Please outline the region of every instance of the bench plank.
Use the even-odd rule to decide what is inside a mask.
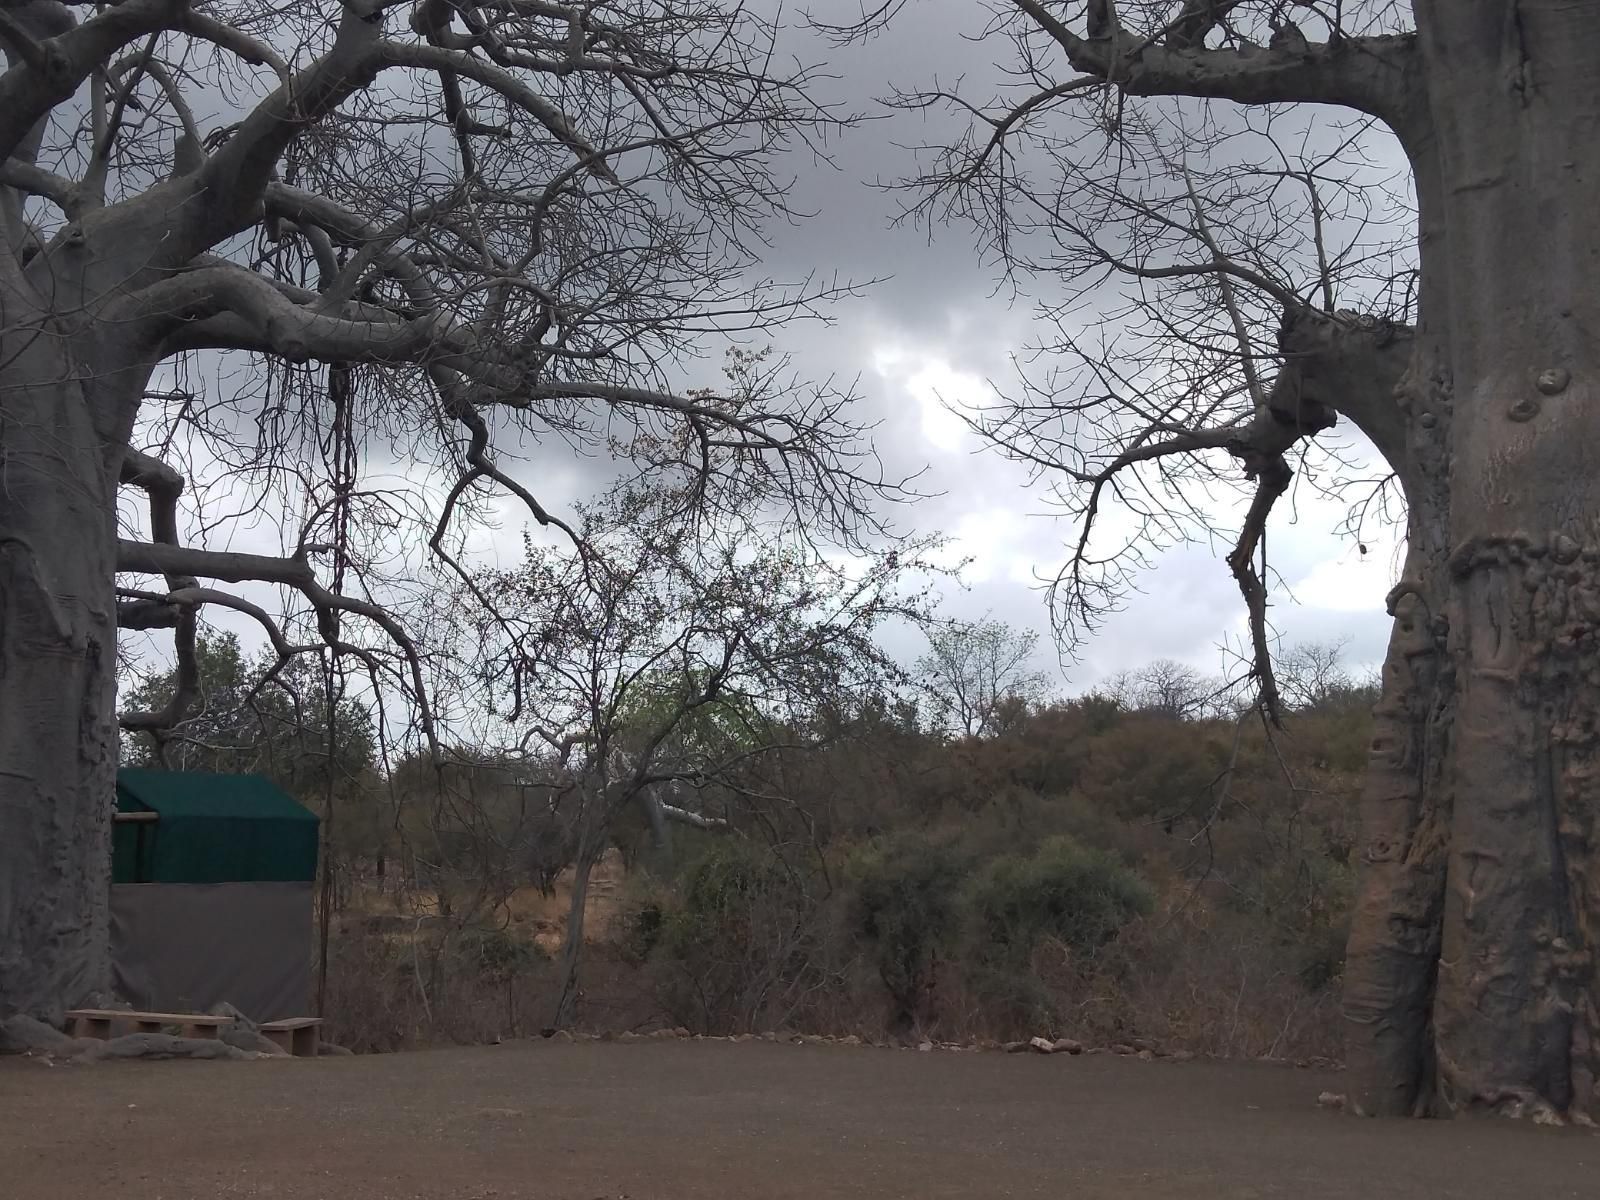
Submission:
[[[299,1057],[315,1057],[318,1053],[318,1028],[322,1022],[322,1018],[308,1017],[298,1017],[266,1022],[260,1026],[262,1033],[291,1055]]]
[[[131,1010],[97,1009],[75,1009],[65,1014],[70,1018],[80,1018],[119,1020],[168,1024],[226,1025],[234,1021],[232,1017],[207,1014],[180,1014]]]

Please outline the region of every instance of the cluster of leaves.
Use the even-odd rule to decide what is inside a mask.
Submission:
[[[376,729],[366,703],[344,692],[339,679],[326,679],[310,659],[281,663],[270,653],[246,656],[235,634],[222,632],[196,641],[198,697],[178,726],[157,735],[124,735],[121,757],[124,765],[171,770],[262,774],[318,813],[335,812],[332,845],[365,849],[381,845],[386,824],[383,781],[379,772]],[[132,681],[124,703],[139,712],[164,709],[178,685],[176,670],[150,672]]]

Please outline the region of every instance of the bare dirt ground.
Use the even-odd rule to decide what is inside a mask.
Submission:
[[[271,1197],[277,1200],[772,1200],[794,1198],[1050,1197],[1054,1200],[1210,1198],[1591,1198],[1600,1194],[1600,1135],[1495,1122],[1370,1122],[1318,1109],[1317,1093],[1338,1086],[1338,1076],[1262,1065],[1189,1063],[718,1042],[536,1043],[370,1057],[225,1063],[134,1063],[50,1068],[30,1060],[0,1059],[0,1195],[9,1200],[208,1200],[214,1197]]]

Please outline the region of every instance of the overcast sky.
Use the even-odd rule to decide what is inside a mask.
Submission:
[[[953,226],[933,231],[891,223],[905,197],[869,185],[901,178],[913,168],[908,146],[939,141],[949,118],[899,112],[855,127],[833,147],[836,169],[796,159],[796,206],[817,215],[799,226],[776,231],[768,268],[779,277],[813,271],[862,279],[887,276],[862,299],[841,306],[834,327],[797,330],[782,343],[805,373],[857,378],[864,405],[882,422],[880,441],[895,462],[926,462],[924,486],[943,495],[920,504],[905,519],[919,529],[945,532],[957,557],[971,557],[966,589],[949,594],[951,612],[973,618],[987,613],[1049,639],[1049,617],[1039,578],[1056,572],[1074,528],[1048,511],[1043,491],[1030,489],[1025,469],[986,449],[944,405],[985,403],[1016,376],[1010,357],[1039,334],[1027,302],[996,294],[997,272],[981,263],[968,227]],[[1270,616],[1286,643],[1348,639],[1351,665],[1375,665],[1382,657],[1389,626],[1382,602],[1398,571],[1394,541],[1369,536],[1365,557],[1351,538],[1337,533],[1348,507],[1299,488],[1276,509],[1269,532],[1271,562],[1282,577]],[[1243,501],[1217,509],[1218,543],[1180,547],[1162,555],[1127,604],[1083,649],[1059,685],[1075,693],[1110,675],[1163,657],[1183,660],[1210,674],[1222,668],[1221,643],[1238,645],[1245,628],[1242,600],[1222,556],[1231,547]],[[850,108],[868,112],[891,85],[913,88],[964,77],[964,92],[983,97],[996,60],[1010,47],[1003,41],[973,42],[986,14],[969,0],[917,0],[888,35],[841,51],[794,36],[800,55],[826,56],[837,79],[829,88]],[[815,13],[840,21],[857,9],[852,0],[816,0]],[[1054,651],[1040,665],[1057,671]],[[1341,428],[1347,444],[1359,436]]]

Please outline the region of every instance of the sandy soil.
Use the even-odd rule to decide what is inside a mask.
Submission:
[[[545,896],[533,887],[519,888],[505,899],[503,915],[509,918],[509,927],[553,955],[558,952],[564,940],[574,874],[570,867],[556,877],[551,895]],[[396,910],[394,893],[381,891],[369,882],[353,891],[342,919],[355,922],[374,917],[387,920],[384,929],[391,938],[409,940],[417,933],[417,917],[431,919],[437,917],[437,896],[423,889],[405,892],[403,908]],[[585,906],[585,943],[600,943],[611,937],[627,876],[619,851],[609,848],[592,870]]]
[[[1317,1108],[1318,1092],[1338,1086],[1338,1077],[1272,1066],[885,1050],[843,1047],[672,1041],[624,1044],[541,1042],[374,1057],[223,1063],[134,1063],[52,1068],[31,1060],[0,1058],[0,1195],[9,1200],[210,1200],[214,1197],[272,1197],[276,1200],[765,1200],[813,1198],[1050,1197],[1054,1200],[1218,1198],[1590,1198],[1600,1195],[1600,1136],[1487,1121],[1436,1123],[1359,1121]]]

